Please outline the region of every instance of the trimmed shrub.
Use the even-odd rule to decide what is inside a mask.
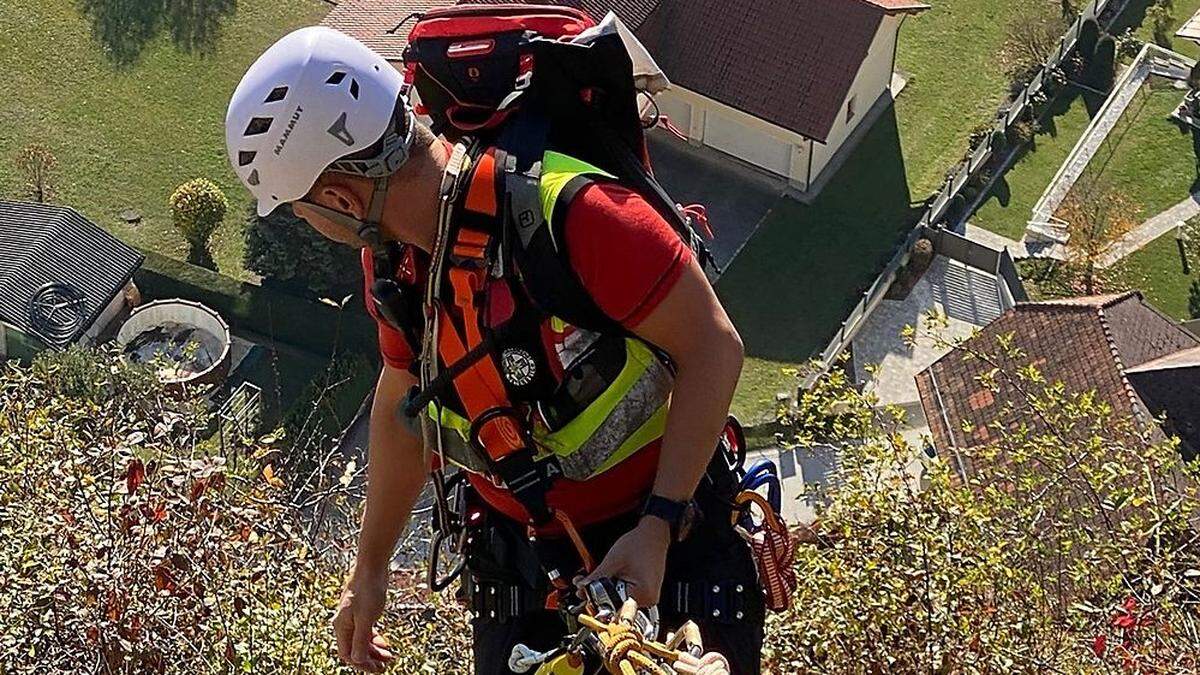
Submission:
[[[1090,62],[1094,56],[1101,32],[1098,22],[1093,18],[1089,18],[1083,22],[1080,28],[1077,45],[1077,52],[1083,57],[1085,61]]]
[[[961,192],[950,199],[947,211],[947,217],[950,221],[961,219],[966,215],[967,203],[966,199]]]
[[[994,130],[991,136],[991,148],[994,154],[999,155],[1003,155],[1009,148],[1008,138],[1005,132],[1000,130]]]
[[[1099,40],[1093,60],[1089,66],[1087,76],[1087,83],[1094,88],[1103,91],[1108,91],[1114,84],[1116,59],[1116,41],[1110,36],[1106,35]]]
[[[169,198],[169,206],[175,226],[193,248],[206,249],[213,233],[224,219],[228,209],[228,200],[219,187],[209,179],[197,178],[180,185]]]

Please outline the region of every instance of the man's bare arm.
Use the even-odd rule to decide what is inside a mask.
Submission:
[[[743,351],[741,340],[698,265],[691,263],[663,301],[633,330],[637,335],[666,351],[676,364],[676,377],[665,429],[653,493],[675,501],[689,500],[698,486],[716,447],[742,367]],[[615,544],[595,571],[584,582],[601,577],[617,577],[632,583],[631,595],[643,606],[656,604],[660,594],[670,536],[669,525],[660,519],[647,517]]]
[[[655,494],[677,501],[690,499],[700,482],[724,425],[743,364],[743,346],[740,338],[700,268],[694,262],[685,271],[675,286],[658,307],[634,329],[635,333],[668,353],[676,365],[676,379],[665,429],[659,467],[653,490]]]
[[[411,510],[425,483],[427,476],[421,440],[400,419],[399,408],[408,391],[416,382],[411,374],[385,365],[379,379],[370,418],[367,497],[361,527],[356,570],[372,574],[386,574],[396,543],[407,524]]]
[[[341,660],[367,672],[382,672],[394,658],[374,626],[384,611],[386,601],[389,567],[395,546],[409,520],[412,508],[425,482],[427,474],[421,440],[407,428],[398,416],[400,403],[416,379],[411,374],[385,365],[379,379],[370,419],[367,495],[362,521],[357,557],[346,583],[334,621]]]

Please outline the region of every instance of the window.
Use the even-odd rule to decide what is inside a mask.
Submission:
[[[847,124],[851,122],[856,116],[856,96],[852,96],[849,100],[847,104],[846,121]]]

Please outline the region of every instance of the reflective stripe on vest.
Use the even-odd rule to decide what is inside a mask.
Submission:
[[[583,480],[604,472],[623,461],[663,435],[673,378],[667,366],[643,341],[631,337],[625,337],[625,361],[619,373],[582,412],[553,432],[540,423],[534,425],[532,435],[541,457],[556,456],[566,478]],[[593,176],[614,179],[612,175],[584,162],[560,153],[547,151],[544,156],[539,190],[544,217],[549,224],[563,191],[572,180],[582,176]],[[428,414],[444,428],[455,433],[443,444],[447,459],[471,471],[484,472],[487,466],[467,445],[471,425],[468,418],[431,402]],[[557,333],[564,333],[570,326],[556,317],[550,317],[550,327]]]

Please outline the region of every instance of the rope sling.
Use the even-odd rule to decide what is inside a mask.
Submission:
[[[579,617],[580,624],[593,632],[599,640],[601,656],[606,670],[613,675],[730,675],[730,667],[726,659],[716,652],[702,653],[697,657],[691,650],[685,651],[678,649],[680,645],[689,644],[697,651],[701,650],[698,627],[692,622],[686,623],[667,644],[645,638],[632,623],[638,609],[635,601],[629,599],[622,608],[615,621],[606,622],[585,614]]]

